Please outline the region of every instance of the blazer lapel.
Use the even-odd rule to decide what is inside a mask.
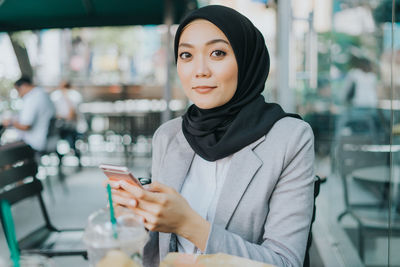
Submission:
[[[221,194],[217,205],[214,223],[226,227],[236,207],[239,203],[243,195],[257,170],[261,167],[262,162],[252,150],[266,138],[263,137],[234,154]],[[173,141],[167,152],[168,162],[164,162],[162,167],[163,175],[159,178],[161,182],[172,187],[180,193],[185,177],[186,177],[195,154],[186,140],[181,130]],[[159,233],[159,249],[160,259],[165,258],[169,251],[171,237],[171,233]]]
[[[186,178],[188,172],[195,154],[186,140],[184,136],[182,131],[179,131],[175,138],[170,145],[166,153],[165,158],[168,158],[168,161],[164,161],[161,168],[162,174],[159,178],[160,182],[169,186],[173,188],[178,192],[180,192],[185,178]],[[160,259],[162,259],[167,255],[169,248],[170,243],[171,235],[170,233],[159,233],[159,245]]]
[[[265,139],[265,137],[263,137],[244,148],[235,154],[232,158],[229,170],[222,189],[215,212],[214,223],[224,227],[225,228],[229,221],[247,188],[257,170],[261,167],[262,163],[253,150],[257,145]]]
[[[169,186],[174,188],[176,191],[180,192],[182,186],[185,178],[186,177],[195,154],[188,143],[184,137],[183,132],[179,131],[175,138],[169,146],[165,156],[169,160],[163,162],[161,169],[162,173],[159,178],[161,182]]]

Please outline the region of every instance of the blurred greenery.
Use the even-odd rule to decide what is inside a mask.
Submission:
[[[90,79],[96,83],[133,83],[131,82],[144,83],[147,81],[153,82],[160,79],[155,76],[160,66],[164,67],[163,60],[164,34],[167,28],[151,25],[146,26],[106,27],[84,29],[72,29],[71,34],[71,55],[75,55],[85,61],[86,66],[80,70],[73,70],[66,66],[64,73],[72,80],[85,80]],[[148,68],[149,63],[156,65],[154,68]],[[144,65],[138,65],[144,62]]]
[[[384,0],[380,2],[380,3],[377,7],[373,12],[373,15],[376,22],[381,23],[388,22],[392,22],[392,9],[393,5],[392,0]],[[395,22],[400,22],[400,1],[395,1],[395,18],[394,16]]]
[[[117,49],[119,53],[131,56],[133,56],[135,52],[138,48],[138,37],[139,39],[137,28],[130,26],[124,27],[106,27],[96,28],[96,31],[90,30],[89,44],[90,47],[95,47],[105,52],[110,49]],[[82,33],[82,29],[78,28],[72,30],[72,35],[73,39],[80,38]]]
[[[382,34],[379,27],[374,33],[366,35],[351,35],[344,33],[332,31],[318,34],[318,89],[314,92],[308,91],[309,93],[306,98],[305,102],[309,102],[313,99],[319,101],[324,98],[328,99],[339,104],[342,85],[347,72],[354,67],[354,58],[366,58],[376,65],[378,64],[380,55],[382,50]]]
[[[382,52],[382,45],[383,41],[382,36],[382,32],[377,28],[375,33],[364,35],[359,35],[357,36],[344,33],[336,32],[320,33],[318,37],[318,44],[319,48],[318,59],[318,68],[319,74],[328,74],[332,66],[342,73],[345,73],[353,67],[353,58],[367,58],[376,65]]]
[[[2,77],[0,77],[0,97],[3,98],[8,98],[10,91],[13,87],[14,80],[13,82],[13,80]]]
[[[361,48],[361,38],[358,36],[349,35],[344,33],[334,32],[328,32],[326,33],[320,33],[318,37],[319,46],[318,61],[318,69],[319,73],[324,73],[329,72],[332,65],[342,72],[346,71],[350,69],[350,58],[353,50]]]

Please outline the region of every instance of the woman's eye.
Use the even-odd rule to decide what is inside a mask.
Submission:
[[[217,57],[222,57],[226,55],[226,52],[220,50],[217,50],[213,51],[211,55]]]
[[[179,55],[181,59],[187,59],[191,57],[191,54],[187,52],[181,52],[183,53],[179,53],[181,54]]]

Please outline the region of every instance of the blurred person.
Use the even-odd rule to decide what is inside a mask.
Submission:
[[[364,58],[358,58],[354,57],[352,60],[352,67],[347,74],[344,86],[344,101],[347,105],[351,107],[372,108],[377,108],[377,75],[373,71],[372,64],[368,59]]]
[[[390,131],[387,117],[378,106],[377,88],[378,84],[377,75],[373,70],[373,66],[371,61],[365,58],[361,58],[353,56],[350,63],[352,67],[348,72],[344,84],[343,96],[342,96],[345,108],[338,117],[336,124],[335,135],[336,144],[342,135],[358,135],[369,136],[372,143],[382,143],[387,142],[390,136]]]
[[[25,143],[29,144],[32,148],[38,152],[45,152],[47,145],[47,140],[48,132],[51,120],[55,115],[55,108],[48,94],[40,87],[34,85],[29,77],[22,77],[14,83],[15,88],[22,99],[23,103],[17,119],[8,119],[2,122],[5,127],[14,127],[19,131],[20,137]]]
[[[80,156],[78,151],[75,148],[75,143],[77,139],[79,134],[77,130],[78,117],[79,113],[78,109],[79,105],[82,101],[82,97],[80,93],[76,90],[71,88],[70,82],[66,81],[62,81],[58,89],[51,93],[51,100],[53,101],[56,108],[57,126],[60,132],[60,137],[68,142],[70,146],[75,152],[76,156]]]
[[[146,228],[150,230],[150,240],[144,250],[144,266],[158,266],[160,261],[170,252],[178,252],[197,254],[227,253],[279,266],[303,266],[313,210],[314,164],[313,134],[310,126],[297,115],[285,113],[278,104],[266,103],[262,94],[269,71],[270,64],[268,51],[262,34],[245,16],[228,7],[212,5],[195,10],[186,17],[180,25],[175,36],[175,56],[178,74],[186,95],[193,103],[182,117],[176,118],[160,126],[153,137],[152,184],[145,190],[121,180],[116,182],[109,181],[113,189],[113,199],[117,204],[129,207],[142,218]]]

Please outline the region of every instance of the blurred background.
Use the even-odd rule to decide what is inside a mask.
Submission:
[[[68,81],[76,111],[73,139],[60,135],[55,149],[41,155],[38,177],[45,184],[44,197],[54,224],[85,227],[88,214],[106,205],[106,194],[101,184],[105,177],[97,168],[100,163],[126,165],[141,177],[150,177],[152,134],[162,122],[181,115],[190,104],[183,94],[174,63],[172,43],[179,19],[190,10],[210,4],[219,4],[231,7],[246,15],[263,33],[271,58],[271,69],[264,94],[267,101],[280,103],[287,112],[297,112],[312,126],[315,137],[315,172],[326,180],[316,201],[316,219],[313,225],[313,242],[310,253],[311,266],[400,266],[400,118],[400,25],[400,2],[395,0],[223,0],[117,1],[113,4],[103,1],[62,1],[56,4],[51,1],[20,1],[0,0],[0,116],[2,120],[17,115],[22,103],[13,84],[22,75],[30,76],[35,84],[45,89],[57,106],[57,91]],[[35,222],[33,204],[27,201],[12,209],[18,237],[28,233]],[[1,129],[1,145],[16,141],[19,135],[14,128]],[[86,266],[84,259],[57,259],[58,266]],[[0,233],[0,258],[9,256],[4,236]]]

